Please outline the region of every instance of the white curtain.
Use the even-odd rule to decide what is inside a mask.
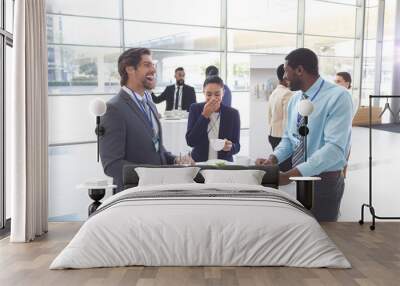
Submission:
[[[48,156],[47,149],[48,145],[47,76],[47,49],[45,0],[16,0],[15,5],[13,58],[14,62],[12,90],[11,98],[7,98],[9,108],[6,112],[6,119],[7,125],[6,129],[7,151],[6,162],[7,170],[6,174],[11,193],[11,231],[10,242],[28,242],[48,231]]]

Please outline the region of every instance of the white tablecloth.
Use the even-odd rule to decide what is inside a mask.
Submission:
[[[170,120],[164,119],[160,120],[162,128],[164,147],[169,151],[175,155],[179,156],[180,152],[183,155],[187,154],[191,149],[186,143],[186,138],[185,138],[187,127],[187,119]]]

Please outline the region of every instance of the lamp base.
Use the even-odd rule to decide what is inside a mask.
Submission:
[[[88,207],[88,213],[89,217],[93,212],[95,212],[97,209],[101,204],[100,200],[105,196],[106,189],[89,189],[88,192],[90,198],[95,201]]]

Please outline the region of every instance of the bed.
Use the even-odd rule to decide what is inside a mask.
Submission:
[[[350,268],[350,264],[342,253],[330,239],[309,211],[293,198],[277,189],[279,176],[277,168],[272,166],[256,167],[224,166],[225,170],[243,170],[256,169],[265,171],[260,185],[254,185],[231,183],[204,183],[204,179],[200,173],[195,178],[196,183],[176,184],[164,184],[149,186],[138,186],[139,178],[136,171],[138,166],[125,166],[123,179],[125,190],[105,200],[99,208],[84,224],[72,240],[50,265],[50,269],[109,267],[140,265],[149,266],[276,266],[309,267]],[[201,166],[201,170],[218,169],[210,166]]]

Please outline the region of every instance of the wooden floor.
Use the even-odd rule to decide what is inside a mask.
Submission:
[[[80,227],[80,223],[50,223],[50,231],[46,236],[28,244],[10,244],[7,238],[0,241],[0,285],[4,286],[31,285],[66,285],[70,286],[81,285],[138,285],[142,286],[163,285],[171,286],[186,285],[257,285],[347,285],[380,285],[385,286],[400,285],[400,222],[379,222],[374,232],[370,231],[367,225],[361,226],[356,223],[332,223],[322,225],[328,233],[352,264],[353,268],[349,270],[327,269],[311,269],[280,267],[135,267],[109,268],[82,270],[48,270],[49,265],[55,257],[66,245]]]

